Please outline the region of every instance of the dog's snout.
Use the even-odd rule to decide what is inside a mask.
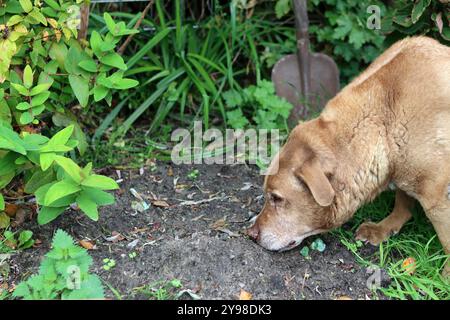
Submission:
[[[253,226],[247,229],[247,235],[252,239],[256,242],[259,236],[260,231],[258,225],[255,223]]]

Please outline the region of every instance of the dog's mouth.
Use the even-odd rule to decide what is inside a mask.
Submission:
[[[295,239],[291,241],[285,246],[278,250],[276,251],[281,252],[282,252],[290,250],[296,247],[302,243],[304,239],[310,236],[318,234],[324,231],[321,229],[316,229],[311,231],[310,231]]]

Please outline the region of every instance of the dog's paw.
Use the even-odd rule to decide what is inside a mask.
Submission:
[[[385,240],[389,238],[390,234],[390,231],[384,228],[378,224],[371,222],[366,222],[361,224],[357,230],[355,234],[355,239],[358,240],[367,241],[373,245],[378,245]]]

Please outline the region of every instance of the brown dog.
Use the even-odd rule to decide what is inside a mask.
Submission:
[[[394,212],[379,223],[363,223],[357,231],[356,237],[376,245],[398,231],[411,217],[410,209],[413,204],[413,198],[418,200],[435,229],[446,253],[450,253],[450,49],[427,37],[413,37],[396,43],[370,65],[368,69],[347,86],[329,102],[318,118],[298,125],[291,133],[287,142],[276,157],[265,180],[266,204],[247,234],[268,250],[285,250],[297,246],[305,237],[330,230],[348,221],[359,207],[372,200],[392,182],[397,186]],[[446,264],[445,272],[450,272],[450,264]]]

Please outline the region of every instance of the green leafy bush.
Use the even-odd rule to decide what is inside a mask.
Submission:
[[[87,252],[87,250],[74,244],[74,240],[67,233],[62,230],[58,230],[54,236],[52,243],[52,248],[46,255],[40,266],[38,274],[32,276],[18,285],[13,293],[13,297],[19,297],[28,300],[53,299],[104,299],[104,290],[100,278],[89,273],[89,268],[92,263],[92,259]]]
[[[38,134],[25,133],[21,136],[9,128],[0,126],[0,150],[3,150],[3,156],[0,160],[0,189],[4,187],[16,176],[23,173],[26,177],[25,192],[35,194],[37,203],[41,206],[38,215],[38,224],[44,224],[53,220],[72,204],[77,203],[78,207],[90,218],[96,221],[98,217],[98,206],[114,203],[114,197],[103,191],[117,189],[118,185],[113,179],[92,173],[92,165],[88,164],[82,169],[72,160],[62,155],[67,152],[72,151],[77,144],[76,140],[71,139],[74,127],[71,125],[54,135],[51,139]]]
[[[227,107],[232,108],[227,113],[227,124],[235,129],[242,128],[251,125],[258,128],[271,129],[284,129],[288,131],[286,122],[291,110],[293,106],[283,98],[278,97],[275,93],[274,85],[271,81],[263,80],[257,85],[252,85],[240,91],[236,90],[232,90],[224,92],[223,97],[225,99]]]
[[[23,178],[26,193],[35,194],[39,208],[38,223],[47,223],[63,212],[73,202],[92,219],[98,220],[97,206],[113,203],[113,197],[103,191],[117,188],[117,184],[110,179],[93,174],[91,163],[82,169],[73,161],[63,155],[69,152],[73,158],[76,147],[81,155],[87,150],[87,140],[78,120],[81,114],[87,110],[90,103],[104,100],[111,106],[113,93],[119,90],[127,90],[139,84],[136,80],[124,77],[124,73],[128,68],[123,59],[115,50],[122,37],[138,32],[127,28],[124,22],[115,23],[107,12],[103,16],[107,29],[106,35],[93,30],[90,40],[77,40],[80,7],[76,5],[85,1],[51,0],[35,1],[27,0],[1,2],[0,17],[4,23],[0,25],[0,49],[2,56],[0,63],[0,191],[15,178]],[[67,127],[50,138],[46,138],[55,132],[49,122],[58,127]],[[4,217],[4,199],[0,192],[0,218]]]
[[[382,22],[382,31],[387,34],[389,42],[393,42],[408,35],[428,35],[445,43],[450,44],[450,3],[446,0],[423,0],[413,1],[402,0],[393,2]]]

